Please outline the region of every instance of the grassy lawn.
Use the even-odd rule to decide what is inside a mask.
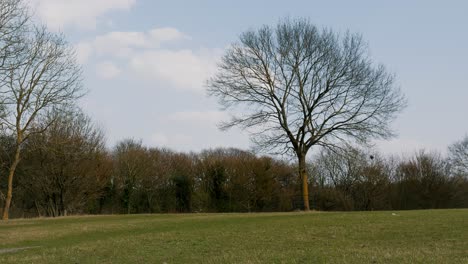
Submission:
[[[424,210],[420,211],[329,213],[272,213],[250,214],[210,214],[99,216],[71,217],[54,219],[14,220],[7,222],[0,222],[0,263],[182,263],[468,263],[468,210]],[[13,252],[8,250],[15,248],[24,248]]]

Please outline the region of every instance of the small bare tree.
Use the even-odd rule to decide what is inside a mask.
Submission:
[[[468,135],[461,140],[449,146],[449,160],[454,174],[460,175],[468,177]]]
[[[83,95],[81,84],[81,70],[75,60],[74,52],[61,35],[50,33],[44,28],[27,25],[22,37],[21,52],[15,55],[15,60],[2,76],[0,86],[0,94],[5,111],[5,115],[0,117],[0,124],[16,138],[14,156],[8,174],[8,188],[3,213],[3,219],[8,219],[12,196],[14,174],[21,157],[22,144],[34,133],[42,133],[53,121],[45,126],[43,130],[34,129],[33,125],[37,118],[67,104],[71,104],[78,98]]]
[[[132,139],[126,139],[117,144],[114,150],[114,169],[115,181],[119,187],[117,188],[123,191],[122,200],[126,213],[128,214],[132,213],[133,201],[135,195],[144,188],[142,182],[151,174],[150,167],[151,160],[147,148],[142,145],[141,141],[137,141]]]
[[[35,207],[39,216],[43,215],[52,216],[65,216],[69,213],[79,213],[85,211],[91,202],[99,199],[106,183],[110,177],[112,165],[111,161],[105,150],[104,135],[79,108],[60,109],[58,113],[54,113],[42,120],[38,120],[36,128],[42,130],[42,124],[47,126],[54,121],[45,132],[31,136],[24,146],[24,151],[22,155],[22,173],[18,173],[16,177],[19,183],[16,188],[28,193],[27,198],[30,202],[34,201]]]
[[[299,173],[302,183],[304,209],[309,211],[308,179],[306,168],[306,156],[312,146],[335,147],[337,142],[353,139],[365,142],[372,138],[390,138],[393,134],[388,124],[405,105],[404,97],[394,83],[394,76],[388,73],[383,65],[375,65],[369,57],[367,47],[360,35],[347,33],[341,36],[327,29],[320,30],[305,19],[281,21],[276,28],[265,26],[255,31],[247,31],[240,36],[240,41],[229,48],[221,60],[218,73],[208,81],[208,92],[219,99],[221,105],[228,109],[238,111],[229,122],[222,124],[222,129],[238,126],[251,132],[253,141],[260,149],[280,153],[293,152],[298,160]]]

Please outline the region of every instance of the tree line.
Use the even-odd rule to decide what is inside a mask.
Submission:
[[[141,141],[129,139],[120,142],[111,150],[106,149],[103,133],[78,109],[74,107],[73,111],[61,112],[46,132],[33,135],[23,147],[23,157],[17,171],[17,177],[14,185],[15,195],[12,202],[11,215],[16,217],[59,216],[74,214],[186,213],[193,212],[258,212],[302,210],[304,205],[302,198],[302,181],[298,174],[297,164],[291,161],[273,157],[256,155],[252,152],[233,148],[221,148],[202,151],[198,153],[181,153],[162,148],[144,146]],[[406,157],[385,156],[369,148],[345,145],[333,151],[324,149],[311,157],[313,161],[308,168],[308,186],[311,190],[310,203],[316,210],[396,210],[468,207],[468,171],[466,156],[468,145],[468,137],[449,148],[447,158],[438,153],[422,151]],[[6,173],[15,150],[14,138],[3,135],[1,147],[1,174]],[[0,188],[5,191],[5,181],[1,182]]]

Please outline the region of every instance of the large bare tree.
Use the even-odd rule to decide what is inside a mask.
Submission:
[[[81,83],[81,70],[75,59],[74,51],[61,35],[48,32],[46,28],[27,24],[21,37],[20,50],[15,56],[13,62],[9,62],[6,70],[2,72],[0,87],[0,96],[4,110],[4,115],[0,116],[0,125],[9,133],[13,134],[16,142],[14,154],[8,173],[8,185],[3,214],[3,219],[8,219],[12,196],[14,174],[21,157],[22,144],[33,134],[44,132],[33,128],[33,124],[39,117],[65,105],[71,104],[79,97],[83,95]],[[43,127],[45,131],[50,123]]]
[[[235,43],[227,50],[218,67],[218,73],[208,81],[208,93],[218,98],[221,105],[234,112],[232,119],[222,124],[222,129],[238,126],[251,132],[253,141],[260,149],[277,153],[293,152],[298,160],[299,173],[302,183],[304,209],[309,210],[308,178],[306,168],[306,156],[312,146],[335,147],[338,141],[358,140],[365,142],[372,138],[390,138],[393,134],[388,124],[405,105],[404,98],[394,81],[394,76],[388,73],[384,66],[373,63],[369,56],[367,46],[360,35],[348,33],[338,34],[328,29],[320,29],[304,19],[281,21],[275,28],[264,26],[257,30],[251,30],[241,34],[239,42]]]

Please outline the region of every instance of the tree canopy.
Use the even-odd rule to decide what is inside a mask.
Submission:
[[[232,45],[221,59],[218,72],[208,83],[209,94],[218,98],[221,105],[234,112],[232,119],[222,124],[223,129],[238,126],[251,132],[253,141],[260,149],[281,153],[292,152],[298,157],[301,176],[307,186],[305,170],[305,158],[311,146],[334,147],[341,141],[357,140],[364,143],[374,138],[390,138],[393,134],[389,124],[405,106],[404,97],[395,83],[395,78],[383,65],[374,63],[370,58],[367,46],[360,35],[348,33],[338,34],[329,29],[320,29],[305,19],[287,20],[280,21],[276,27],[264,26],[257,30],[250,30],[243,33],[238,42]],[[308,210],[308,197],[304,196],[304,202]]]

